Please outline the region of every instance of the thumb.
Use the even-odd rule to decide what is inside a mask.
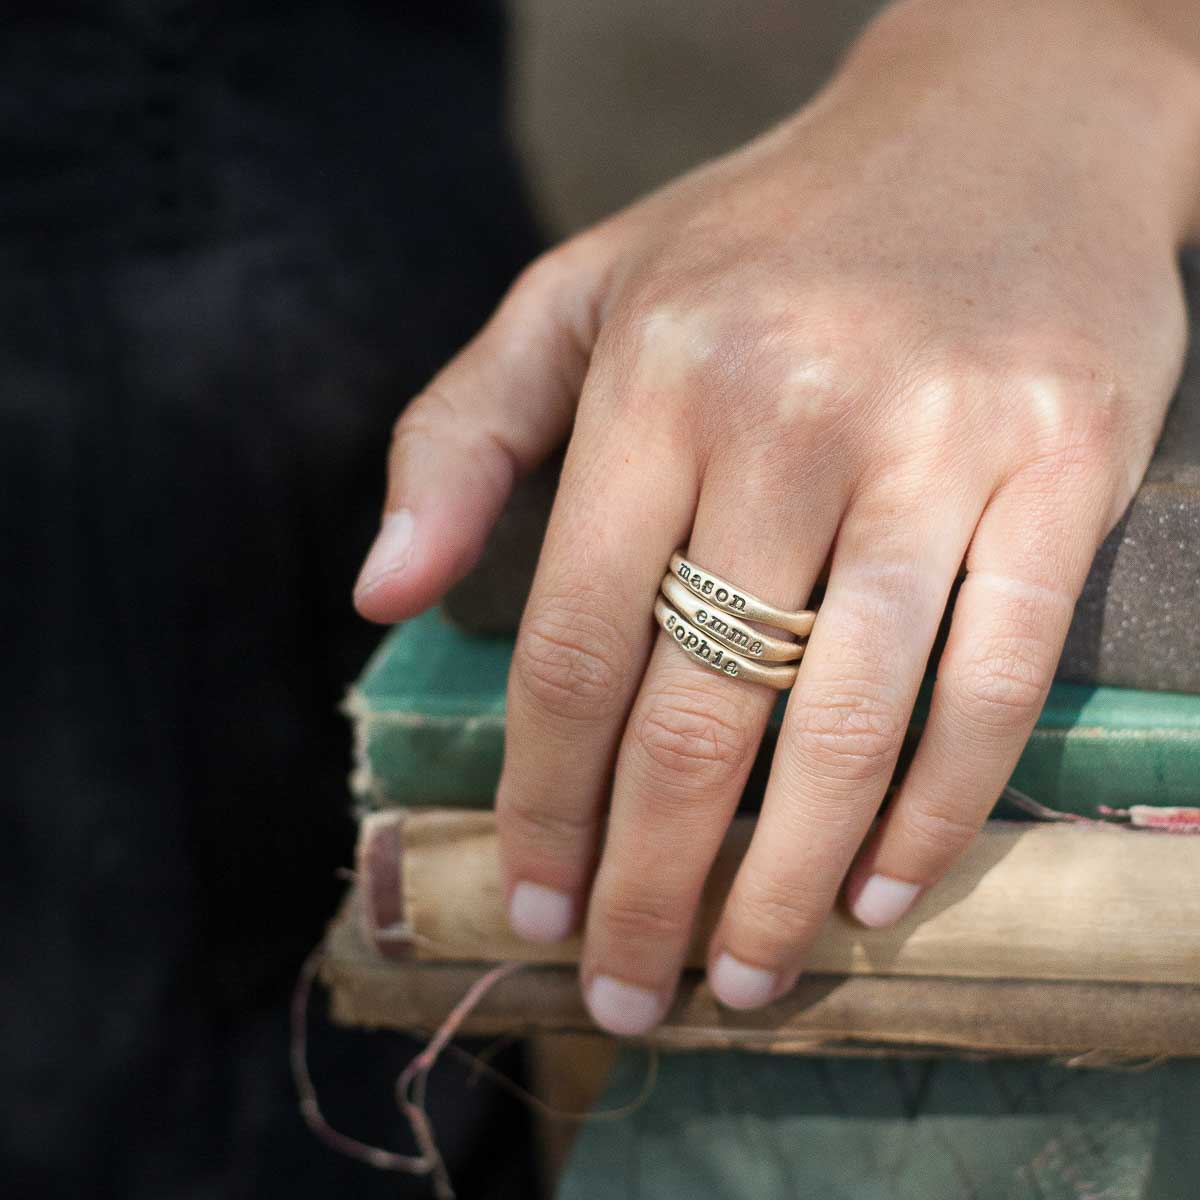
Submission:
[[[387,493],[380,529],[353,591],[359,614],[373,621],[392,622],[410,617],[432,605],[475,564],[516,480],[544,460],[568,435],[594,339],[600,273],[594,249],[571,243],[536,260],[516,281],[486,326],[409,405],[395,426],[389,455]]]

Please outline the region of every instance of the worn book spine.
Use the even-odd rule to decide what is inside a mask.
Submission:
[[[936,911],[919,916],[899,941],[916,943],[915,953],[867,931],[854,931],[861,954],[821,947],[794,992],[755,1013],[727,1011],[715,1002],[700,970],[685,970],[673,1004],[651,1041],[668,1048],[735,1048],[776,1053],[963,1053],[1066,1056],[1082,1064],[1200,1054],[1200,987],[1194,904],[1169,902],[1171,888],[1187,888],[1200,842],[1161,834],[1032,826],[1022,831],[986,830],[987,853],[939,901],[946,911],[966,905],[964,920],[951,929]],[[504,931],[494,868],[479,860],[495,849],[488,823],[479,814],[391,812],[367,818],[360,838],[354,887],[326,939],[322,975],[331,992],[334,1019],[351,1025],[432,1031],[445,1021],[491,960],[501,956],[540,957]],[[532,962],[497,985],[468,1014],[463,1031],[485,1035],[584,1032],[594,1030],[581,999],[576,962]],[[823,964],[839,960],[859,973],[830,973]],[[1037,853],[1011,852],[1013,833]],[[572,943],[555,958],[574,959],[579,947]],[[1092,978],[1053,978],[1085,969]],[[729,866],[724,857],[717,874],[727,880]]]
[[[504,740],[505,687],[513,643],[512,638],[464,633],[432,611],[394,630],[382,644],[359,682],[350,690],[345,707],[355,729],[357,764],[351,783],[362,811],[401,805],[483,808],[491,805],[500,772]],[[1200,799],[1200,696],[1055,684],[1013,776],[1011,785],[1049,807],[1092,817],[1106,807],[1193,805]],[[744,805],[752,810],[760,800],[786,699],[780,699],[746,790]],[[928,704],[928,687],[918,701],[899,769],[903,769],[923,726]]]
[[[808,971],[833,974],[1200,985],[1200,838],[1101,825],[990,822],[929,896],[895,927],[868,930],[836,910],[806,957]],[[579,938],[548,944],[524,942],[510,931],[505,914],[493,814],[430,810],[373,815],[365,820],[360,833],[357,878],[363,936],[384,954],[432,962],[521,962],[566,965],[579,961]],[[702,894],[686,965],[700,967],[730,885],[753,831],[754,821],[741,817],[732,823]]]
[[[756,1012],[734,1012],[717,1005],[700,972],[686,971],[665,1022],[646,1040],[669,1049],[731,1049],[800,1054],[939,1053],[1070,1057],[1080,1065],[1111,1065],[1114,1061],[1200,1055],[1200,988],[1162,985],[805,974],[788,997]],[[482,973],[478,965],[399,961],[385,957],[363,940],[359,924],[348,909],[331,927],[320,976],[330,991],[332,1018],[345,1025],[433,1033],[449,1016]],[[583,1005],[577,971],[563,966],[532,966],[500,982],[470,1011],[460,1028],[463,1033],[491,1036],[597,1032]]]

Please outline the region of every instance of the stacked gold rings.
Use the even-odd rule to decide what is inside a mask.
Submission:
[[[775,607],[696,565],[677,550],[672,556],[653,609],[656,620],[682,650],[699,663],[731,677],[783,690],[793,685],[816,614],[807,610],[790,611]],[[799,641],[778,638],[758,630],[747,620],[797,635]]]

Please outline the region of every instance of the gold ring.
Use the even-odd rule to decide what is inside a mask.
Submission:
[[[725,612],[739,617],[785,630],[803,638],[810,634],[817,614],[809,610],[784,610],[738,589],[727,581],[699,567],[687,559],[678,550],[671,555],[670,573],[678,578],[695,594]]]
[[[796,680],[798,669],[795,665],[779,666],[767,666],[750,660],[710,642],[704,632],[693,625],[671,607],[660,594],[655,600],[654,615],[659,624],[675,641],[677,645],[696,661],[729,677],[762,684],[780,690],[790,688]]]
[[[798,661],[803,655],[805,647],[803,643],[773,637],[758,630],[696,595],[674,574],[669,572],[664,576],[661,586],[662,594],[678,612],[712,639],[738,654],[754,661],[784,663]]]

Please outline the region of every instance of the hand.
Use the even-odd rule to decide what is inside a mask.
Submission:
[[[1005,784],[1043,704],[1082,583],[1098,545],[1130,500],[1150,457],[1181,363],[1186,323],[1175,252],[1195,225],[1200,103],[1197,66],[1120,4],[931,0],[890,9],[863,37],[834,81],[810,107],[747,147],[692,174],[535,262],[479,335],[407,410],[395,429],[384,525],[355,593],[362,614],[386,622],[420,612],[473,564],[514,480],[570,435],[561,483],[512,662],[498,815],[512,924],[529,939],[561,939],[587,916],[582,981],[595,1020],[618,1033],[642,1033],[661,1019],[674,989],[703,881],[741,794],[777,693],[702,668],[657,632],[651,606],[673,549],[782,607],[801,608],[826,564],[826,597],[787,707],[759,824],[710,946],[709,978],[719,1000],[739,1009],[763,1005],[789,989],[844,880],[851,912],[873,927],[897,920],[968,844]],[[885,818],[874,824],[953,583],[966,564],[923,738]]]

